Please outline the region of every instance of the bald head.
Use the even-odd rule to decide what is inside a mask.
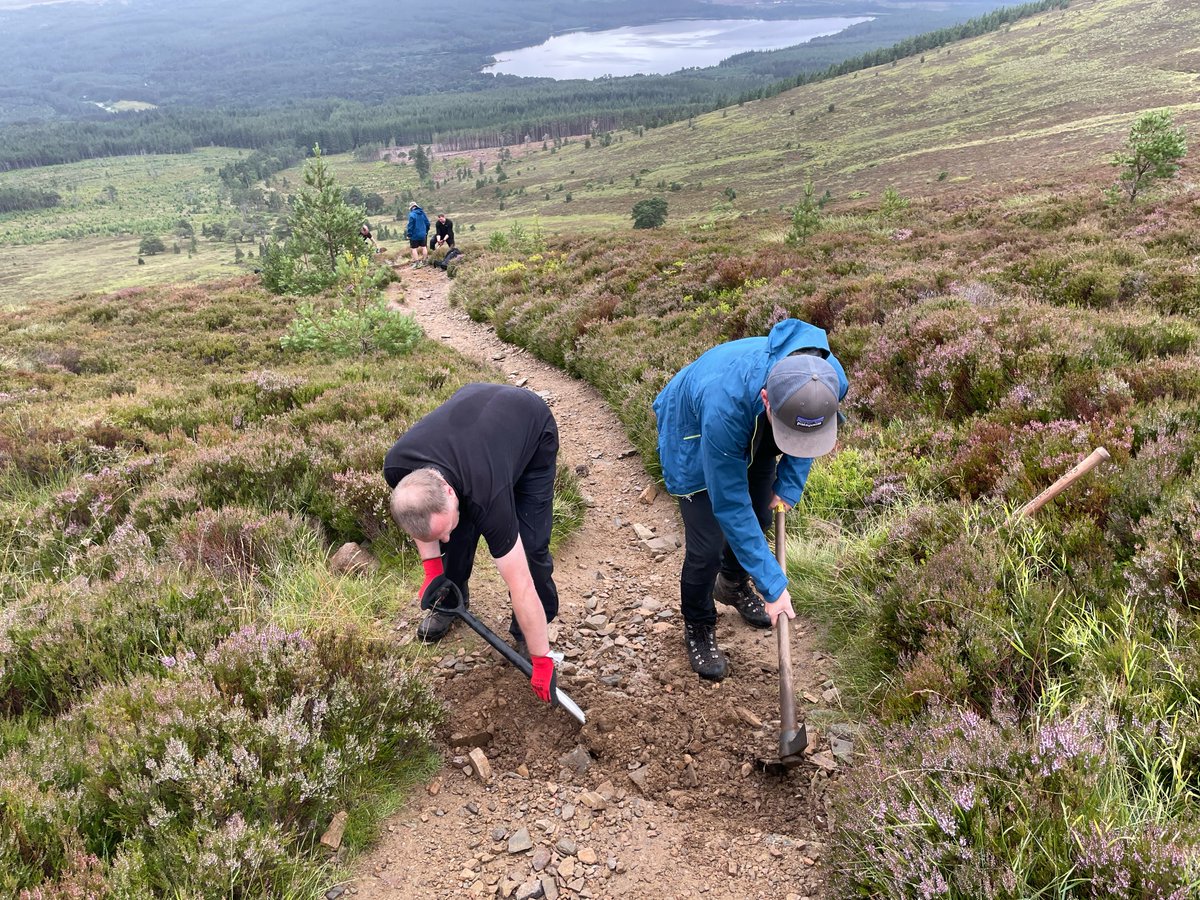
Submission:
[[[389,507],[391,515],[398,527],[416,540],[430,542],[441,538],[435,517],[457,511],[453,491],[438,471],[431,468],[423,468],[412,472],[399,481],[391,494]]]

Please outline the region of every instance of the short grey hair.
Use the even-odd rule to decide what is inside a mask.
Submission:
[[[444,489],[446,482],[440,472],[432,468],[416,469],[400,480],[392,491],[389,504],[391,516],[399,528],[415,539],[425,541],[431,532],[431,519],[434,514],[446,511],[450,505]]]

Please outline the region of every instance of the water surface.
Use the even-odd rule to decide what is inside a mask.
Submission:
[[[745,51],[780,49],[839,32],[859,23],[870,21],[872,17],[830,17],[793,20],[724,19],[720,20],[680,20],[594,32],[573,32],[553,37],[540,45],[497,54],[497,62],[484,71],[520,76],[591,79],[607,75],[666,74],[683,68],[712,66],[731,56]]]

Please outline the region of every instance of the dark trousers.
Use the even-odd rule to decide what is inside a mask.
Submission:
[[[555,618],[559,605],[557,589],[552,578],[553,562],[549,548],[553,520],[552,513],[559,441],[556,423],[550,418],[542,435],[536,452],[514,486],[515,505],[518,522],[518,530],[534,585],[548,622]],[[480,532],[465,507],[460,506],[460,521],[447,542],[442,545],[444,570],[447,577],[459,587],[465,602],[469,596],[469,579],[473,568]]]
[[[734,582],[741,582],[748,575],[731,549],[712,509],[709,492],[702,491],[687,497],[678,498],[684,529],[685,553],[680,579],[681,611],[685,621],[694,624],[714,625],[716,621],[716,611],[713,596],[714,583],[718,572]],[[772,439],[768,426],[747,470],[748,487],[751,504],[764,535],[771,526],[773,518],[770,502],[773,492],[779,452]]]

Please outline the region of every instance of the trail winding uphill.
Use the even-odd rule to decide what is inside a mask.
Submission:
[[[387,825],[378,847],[359,860],[350,887],[360,898],[413,897],[771,898],[776,900],[826,897],[825,793],[830,781],[824,767],[808,764],[781,778],[757,772],[752,762],[778,747],[778,683],[774,634],[748,628],[729,607],[719,607],[718,639],[729,655],[732,675],[717,686],[694,677],[683,654],[677,585],[682,550],[673,547],[682,532],[674,504],[663,494],[647,504],[641,493],[651,482],[614,415],[593,388],[509,345],[447,303],[450,282],[437,268],[405,269],[392,302],[416,316],[429,335],[497,368],[505,379],[543,394],[558,420],[562,443],[560,461],[576,470],[590,506],[582,529],[558,550],[555,575],[563,606],[551,632],[553,646],[567,655],[559,683],[587,712],[587,726],[536,701],[523,677],[461,624],[432,651],[427,663],[449,717],[439,736],[446,765]],[[808,624],[798,620],[792,633],[797,699],[803,710],[837,701]],[[510,610],[502,583],[490,565],[479,564],[472,585],[472,611],[496,631],[504,634]],[[469,754],[476,745],[488,756],[490,780],[471,770]],[[411,617],[397,624],[398,639],[411,641],[420,614],[414,603]],[[663,543],[647,544],[633,526],[651,529]],[[828,735],[811,736],[818,751],[828,749]]]

